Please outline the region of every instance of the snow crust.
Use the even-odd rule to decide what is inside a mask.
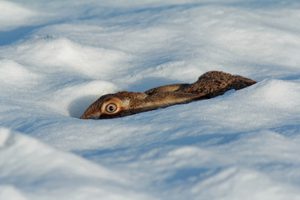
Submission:
[[[24,200],[29,199],[162,199],[255,200],[300,200],[300,99],[300,4],[297,0],[275,1],[216,0],[212,1],[150,0],[132,2],[127,0],[107,1],[75,1],[13,0],[15,1],[0,1],[0,199]],[[193,82],[203,73],[210,70],[220,70],[249,77],[259,82],[255,85],[239,91],[230,91],[217,98],[180,105],[112,120],[82,120],[78,119],[87,106],[103,94],[124,90],[141,91],[164,84]]]

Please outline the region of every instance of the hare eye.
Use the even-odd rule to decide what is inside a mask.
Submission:
[[[117,105],[113,103],[111,103],[107,105],[105,109],[107,111],[105,112],[112,113],[116,112],[117,108]]]

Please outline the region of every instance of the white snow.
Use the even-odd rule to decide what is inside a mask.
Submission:
[[[203,0],[149,0],[132,2],[127,0],[107,1],[90,0],[86,1],[11,0],[13,1],[0,1],[0,200],[53,199],[69,200],[78,199],[147,199],[268,200],[300,200],[300,56],[300,2],[293,0],[260,1],[224,0],[207,1]],[[221,70],[255,79],[259,83],[242,90],[229,92],[216,98],[167,108],[111,120],[82,120],[78,119],[87,106],[101,95],[123,90],[142,91],[164,84],[193,82],[203,73],[210,70]]]
[[[0,31],[4,31],[16,28],[20,26],[24,26],[29,25],[34,22],[35,18],[37,17],[37,13],[34,11],[21,5],[12,2],[6,1],[1,1],[0,4],[0,11],[1,9],[0,18],[0,22],[1,26],[0,27]]]

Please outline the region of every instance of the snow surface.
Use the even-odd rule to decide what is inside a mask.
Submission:
[[[91,199],[196,199],[219,200],[300,200],[300,15],[300,2],[296,0],[247,0],[192,0],[98,1],[94,0],[70,1],[22,0],[6,1],[0,0],[0,189],[0,200]],[[176,106],[112,120],[82,120],[78,119],[86,107],[101,95],[122,90],[143,91],[163,84],[193,82],[203,73],[210,70],[220,70],[249,77],[260,82],[250,87],[236,92],[231,91],[217,98]]]

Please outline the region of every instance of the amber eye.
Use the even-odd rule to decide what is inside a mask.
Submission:
[[[117,105],[113,103],[111,103],[107,105],[105,109],[107,111],[105,112],[112,113],[116,112],[117,108]]]

